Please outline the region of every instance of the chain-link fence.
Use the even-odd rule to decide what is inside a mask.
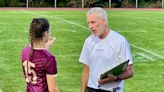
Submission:
[[[0,7],[57,7],[61,8],[65,7],[68,8],[66,7],[73,8],[88,8],[95,7],[112,8],[161,8],[163,7],[164,9],[164,0],[0,0]]]

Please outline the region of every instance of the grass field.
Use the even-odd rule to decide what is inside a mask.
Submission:
[[[51,26],[52,35],[56,37],[57,39],[50,51],[55,54],[58,62],[58,78],[57,80],[60,92],[80,92],[80,84],[81,80],[82,65],[78,61],[82,46],[85,39],[91,33],[87,30],[86,15],[86,11],[84,10],[79,11],[73,10],[67,10],[35,11],[27,11],[7,10],[5,11],[0,11],[0,92],[25,92],[25,83],[22,71],[20,56],[21,49],[28,43],[28,31],[29,25],[32,19],[36,17],[43,17],[47,18],[50,22]],[[109,27],[114,30],[124,35],[128,40],[131,46],[134,62],[135,73],[134,77],[125,81],[125,92],[164,92],[164,30],[164,11],[133,11],[115,10],[109,11],[108,9],[109,19]]]

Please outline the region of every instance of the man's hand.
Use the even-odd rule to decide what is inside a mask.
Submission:
[[[110,75],[108,75],[108,77],[104,79],[99,79],[98,82],[100,84],[104,84],[109,82],[114,81],[117,79],[117,76],[115,76],[112,74]]]
[[[46,44],[45,43],[45,48],[48,50],[55,41],[57,39],[54,37],[49,37],[49,38]]]

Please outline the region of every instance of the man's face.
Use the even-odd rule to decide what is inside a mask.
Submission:
[[[105,19],[104,19],[97,14],[91,14],[87,16],[87,20],[89,28],[94,35],[97,36],[101,36],[103,34],[105,26]]]

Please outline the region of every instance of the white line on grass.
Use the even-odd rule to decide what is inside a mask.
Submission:
[[[136,33],[140,32],[145,33],[146,31],[142,29],[140,29],[136,31],[132,30],[134,31],[130,30],[132,31],[128,30],[130,31],[120,30],[118,30],[116,31],[121,33],[124,32],[133,33],[131,32]]]
[[[160,59],[164,59],[164,57],[156,53],[151,51],[137,46],[133,44],[130,45],[135,48],[146,52]]]
[[[145,58],[150,61],[155,61],[156,59],[145,54],[140,52],[134,52],[135,55],[138,55]],[[143,59],[142,60],[143,62]]]
[[[68,20],[65,20],[65,19],[54,16],[53,17],[48,15],[46,15],[35,13],[28,11],[24,11],[25,13],[34,14],[32,15],[42,16],[49,17],[61,20],[74,25],[78,26],[87,30],[90,30],[88,28],[84,26],[77,23],[72,22]],[[133,44],[130,45],[135,48],[146,52],[154,56],[155,56],[160,59],[164,59],[164,57],[156,53],[151,51],[144,48],[139,47]],[[147,56],[147,58],[148,58],[148,57]]]
[[[57,19],[64,21],[64,22],[72,24],[83,28],[87,30],[90,30],[88,28],[84,26],[77,23],[76,23],[66,20],[65,19],[54,16],[51,16],[40,14],[27,11],[23,11],[26,13],[28,13],[39,16],[45,16]]]

